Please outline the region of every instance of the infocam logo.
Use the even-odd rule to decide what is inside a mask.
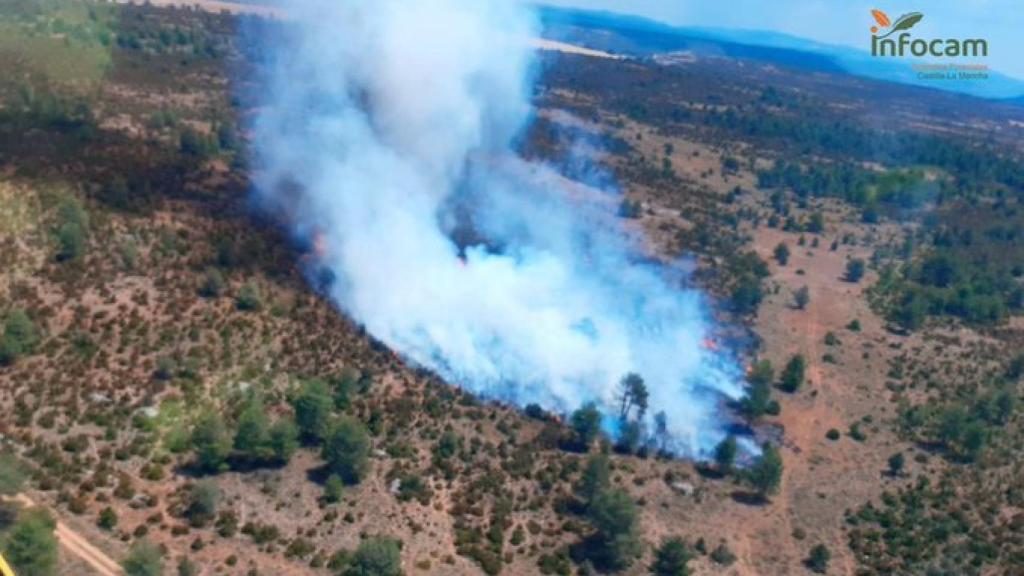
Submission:
[[[914,38],[909,31],[925,17],[921,12],[911,12],[902,15],[893,22],[884,11],[875,9],[870,12],[878,26],[871,26],[872,39],[871,44],[871,56],[886,57],[903,57],[909,55],[920,57],[926,56],[943,57],[983,57],[988,55],[988,45],[985,39],[952,39],[946,38],[930,39]]]

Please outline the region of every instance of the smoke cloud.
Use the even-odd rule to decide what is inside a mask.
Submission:
[[[675,452],[699,456],[724,436],[720,404],[743,395],[742,379],[732,358],[704,345],[711,325],[703,295],[685,287],[678,273],[640,259],[614,218],[615,194],[569,181],[548,166],[524,161],[513,152],[513,143],[530,121],[534,54],[527,41],[537,33],[533,11],[518,0],[305,0],[289,3],[288,31],[271,46],[270,77],[254,129],[258,195],[263,207],[286,216],[299,237],[318,239],[318,265],[335,277],[328,290],[337,305],[379,339],[411,361],[435,371],[450,382],[483,396],[565,413],[593,401],[606,413],[605,429],[616,434],[618,382],[626,373],[640,373],[649,388],[651,408],[645,417],[646,429],[654,430],[653,414],[663,410]]]

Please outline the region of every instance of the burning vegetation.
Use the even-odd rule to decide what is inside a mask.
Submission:
[[[441,55],[480,55],[452,63],[444,82],[432,87],[407,69],[408,45],[429,40],[375,17],[382,4],[351,9],[373,23],[347,45],[378,55],[383,68],[363,69],[354,55],[315,49],[337,36],[337,19],[324,17],[306,37],[334,78],[361,95],[347,103],[340,87],[311,83],[314,92],[269,90],[267,38],[307,24],[191,10],[56,0],[0,2],[0,321],[0,494],[29,496],[38,508],[0,501],[0,550],[20,573],[89,573],[89,558],[56,544],[71,531],[134,573],[315,574],[497,574],[795,572],[989,574],[1021,565],[1019,348],[1019,175],[1012,107],[913,90],[901,96],[870,82],[722,58],[614,59],[547,52],[535,89],[520,75],[531,54],[464,48],[489,42],[497,20],[521,25],[519,9],[471,3],[469,27],[441,38]],[[411,10],[405,23],[430,30],[464,3],[440,1],[428,17]],[[873,130],[872,109],[900,118],[900,132]],[[315,105],[306,119],[277,123],[291,101]],[[339,111],[363,130],[328,130]],[[320,70],[284,43],[277,55]],[[385,115],[384,102],[402,111],[421,98],[419,113]]]

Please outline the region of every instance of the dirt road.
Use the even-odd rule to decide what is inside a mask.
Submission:
[[[772,262],[775,247],[783,242],[794,248],[787,266],[772,265],[772,283],[780,287],[763,302],[755,328],[768,344],[765,350],[781,368],[795,353],[806,359],[805,387],[795,394],[777,394],[783,411],[775,420],[785,432],[781,448],[784,464],[780,487],[763,514],[747,519],[746,529],[737,549],[747,564],[773,556],[780,566],[800,566],[815,543],[825,544],[831,552],[830,573],[852,575],[856,573],[856,560],[848,547],[842,525],[843,512],[875,496],[880,489],[877,472],[884,466],[884,453],[876,447],[887,442],[882,431],[875,431],[872,445],[846,438],[831,441],[826,435],[829,430],[844,430],[867,414],[883,413],[887,397],[874,386],[883,381],[886,365],[876,350],[870,360],[862,356],[886,338],[882,323],[871,310],[864,291],[871,282],[851,283],[842,280],[848,258],[870,259],[870,251],[861,245],[843,245],[834,250],[828,249],[828,238],[840,237],[849,229],[839,222],[835,231],[821,239],[823,246],[799,244],[800,233],[761,228],[755,232],[754,248],[765,261]],[[810,301],[802,309],[794,305],[793,294],[802,287],[809,289]],[[857,333],[844,328],[854,318],[864,325]],[[843,342],[826,345],[826,334],[831,332]],[[805,535],[798,538],[792,536],[798,531]]]
[[[123,572],[119,564],[87,541],[86,539],[58,519],[56,526],[55,535],[60,545],[64,547],[67,551],[81,559],[93,568],[98,575],[105,576],[122,576]],[[33,507],[37,504],[27,496],[20,494],[13,499],[26,507]]]

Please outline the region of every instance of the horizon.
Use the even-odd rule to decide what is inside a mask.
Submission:
[[[843,48],[852,48],[865,55],[870,54],[870,28],[873,24],[871,9],[881,9],[894,18],[898,15],[919,10],[926,15],[920,26],[914,29],[930,38],[986,38],[990,53],[984,60],[992,72],[1003,75],[1015,81],[1024,82],[1024,60],[1014,57],[1024,50],[1024,41],[1020,40],[1017,29],[1024,19],[1007,17],[1016,6],[1009,0],[980,0],[956,3],[947,1],[916,5],[910,2],[824,2],[820,0],[787,0],[769,5],[751,0],[744,0],[726,5],[702,3],[692,1],[667,3],[656,0],[637,0],[626,6],[619,0],[544,0],[543,4],[554,7],[605,11],[623,15],[644,17],[671,26],[753,32],[769,32]],[[979,62],[975,59],[954,58],[954,63]],[[901,58],[908,63],[913,58]]]

